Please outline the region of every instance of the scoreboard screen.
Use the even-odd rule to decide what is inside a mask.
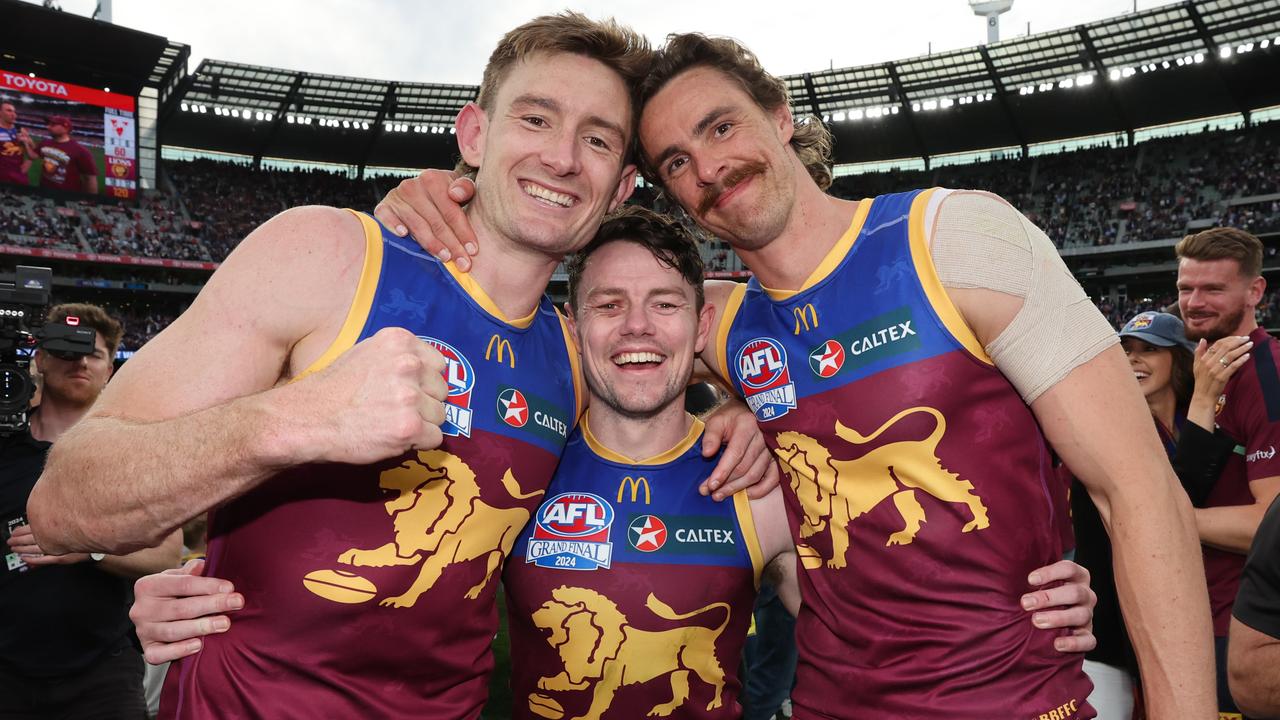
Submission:
[[[0,183],[24,185],[124,199],[136,198],[138,190],[136,100],[133,96],[0,69]]]

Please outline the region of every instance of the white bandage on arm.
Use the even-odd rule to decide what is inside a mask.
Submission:
[[[1115,331],[1094,305],[1067,268],[1049,238],[1029,220],[997,195],[974,191],[938,191],[931,203],[931,254],[941,282],[945,288],[987,288],[1023,299],[1022,307],[1003,332],[984,349],[1029,405],[1077,367],[1119,341]]]

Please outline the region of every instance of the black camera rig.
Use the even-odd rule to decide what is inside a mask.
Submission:
[[[28,412],[35,387],[29,368],[31,355],[37,348],[66,360],[94,353],[97,333],[91,328],[79,326],[73,317],[64,322],[44,324],[50,301],[52,272],[49,268],[17,266],[14,284],[0,283],[0,437],[25,430],[28,422]]]

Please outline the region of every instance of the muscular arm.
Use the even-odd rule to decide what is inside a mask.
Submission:
[[[1255,503],[1246,505],[1197,508],[1194,512],[1200,539],[1203,544],[1220,549],[1241,554],[1248,553],[1259,525],[1268,508],[1280,492],[1280,477],[1270,477],[1251,481],[1249,487]]]
[[[797,555],[787,522],[785,508],[781,489],[775,487],[770,493],[762,498],[751,501],[750,506],[764,563],[763,578],[775,587],[786,609],[794,616],[798,614],[802,602],[798,585]]]
[[[126,555],[108,555],[96,563],[97,567],[106,572],[130,579],[135,579],[144,575],[162,571],[176,566],[180,558],[182,543],[181,531],[175,531],[156,547],[143,549]],[[31,568],[93,562],[89,553],[50,554],[37,543],[28,524],[15,529],[7,542],[11,551],[20,555]]]
[[[1245,565],[1238,594],[1235,601],[1229,632],[1228,678],[1232,694],[1240,708],[1252,717],[1280,717],[1280,676],[1275,672],[1280,663],[1280,501],[1276,502],[1258,527],[1255,541]]]
[[[98,180],[96,175],[82,176],[84,192],[91,194],[96,194],[98,190]]]
[[[89,415],[59,439],[29,500],[29,516],[39,543],[53,552],[91,549],[117,553],[154,545],[187,519],[244,492],[283,467],[333,458],[344,450],[336,426],[360,408],[372,383],[393,385],[403,372],[416,375],[425,384],[430,373],[423,365],[383,367],[384,377],[355,377],[355,369],[340,379],[366,383],[348,393],[310,392],[323,375],[334,376],[345,357],[328,370],[298,383],[276,386],[315,359],[334,337],[353,297],[363,263],[364,243],[359,223],[350,213],[316,206],[284,212],[252,233],[216,272],[190,309],[129,361],[104,392]],[[406,438],[418,432],[399,416],[388,423]],[[409,341],[384,331],[366,343],[385,337],[398,341],[397,351],[411,352]],[[403,392],[402,402],[417,409],[419,399]],[[443,380],[435,390],[443,398]],[[370,441],[353,437],[347,443]]]
[[[794,617],[798,615],[802,601],[798,585],[798,572],[797,568],[798,558],[796,551],[793,547],[791,550],[778,554],[765,568],[764,576],[776,589],[779,597],[787,611]]]
[[[1230,626],[1228,672],[1230,691],[1239,708],[1250,717],[1263,718],[1280,718],[1280,678],[1275,669],[1280,666],[1280,638],[1271,637],[1248,626],[1233,617]]]
[[[1051,444],[1086,487],[1112,540],[1118,591],[1130,634],[1140,661],[1151,717],[1211,717],[1214,704],[1211,633],[1206,588],[1190,504],[1179,486],[1155,432],[1150,414],[1121,351],[1113,345],[1064,367],[1065,377],[1046,388],[1037,388],[1030,406]],[[948,294],[982,345],[990,349],[1023,310],[1023,298],[983,287],[948,288]],[[1070,357],[1070,348],[1043,348],[1044,355]],[[1159,596],[1148,591],[1160,587]],[[1052,301],[1040,296],[1038,303]]]
[[[706,280],[704,284],[704,293],[707,303],[714,307],[710,336],[695,365],[694,372],[694,380],[713,383],[725,389],[731,396],[735,396],[732,386],[726,379],[729,375],[727,368],[722,368],[719,356],[719,337],[722,323],[725,319],[725,310],[732,294],[738,283],[722,280]]]
[[[1158,439],[1149,412],[1120,349],[1113,346],[1073,370],[1030,405],[1051,444],[1088,490],[1112,541],[1117,588],[1129,632],[1138,655],[1151,717],[1209,717],[1213,706],[1211,651],[1212,643],[1206,588],[1190,504],[1176,479]],[[995,292],[971,290],[953,294],[966,318],[978,329],[995,309],[1018,301]],[[1160,587],[1159,596],[1143,590]]]
[[[99,564],[102,570],[129,579],[135,579],[172,568],[177,567],[181,559],[182,545],[182,531],[176,531],[169,534],[161,544],[154,548],[148,548],[125,555],[107,555]]]

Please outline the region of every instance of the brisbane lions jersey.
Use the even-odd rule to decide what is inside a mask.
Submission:
[[[20,129],[16,124],[11,130],[0,127],[0,183],[7,183],[25,185],[29,184],[29,178],[27,172],[23,171],[22,166],[27,160],[25,148],[18,140]]]
[[[1254,344],[1249,361],[1229,380],[1217,404],[1215,420],[1220,429],[1239,443],[1207,497],[1205,507],[1252,505],[1255,501],[1250,482],[1280,475],[1280,461],[1276,448],[1280,446],[1280,344],[1262,328],[1257,328],[1248,335]],[[1233,603],[1238,592],[1245,563],[1245,555],[1205,545],[1203,551],[1216,637],[1227,637]]]
[[[929,255],[925,216],[932,191],[917,191],[862,201],[850,228],[798,292],[775,292],[752,281],[734,291],[717,331],[716,364],[754,413],[783,466],[789,521],[801,557],[800,663],[794,701],[797,718],[1092,718],[1085,700],[1092,687],[1081,669],[1082,657],[1054,651],[1054,633],[1036,630],[1019,602],[1031,570],[1062,558],[1061,513],[1065,511],[1045,441],[1029,408],[991,361],[943,290]]]
[[[228,633],[205,638],[204,650],[170,668],[161,709],[165,717],[366,718],[476,718],[486,699],[491,642],[498,628],[495,595],[503,561],[543,497],[578,411],[576,360],[560,318],[546,298],[529,317],[508,321],[472,280],[422,252],[412,239],[397,238],[361,213],[367,253],[356,296],[337,340],[302,376],[324,368],[357,343],[385,327],[404,327],[445,355],[448,392],[443,445],[366,466],[320,464],[290,469],[211,514],[207,574],[231,580],[248,600]]]
[[[695,420],[683,442],[662,455],[638,462],[620,456],[595,442],[585,421],[573,435],[535,519],[520,536],[505,573],[512,656],[513,713],[516,718],[574,718],[616,720],[660,716],[677,718],[740,719],[738,667],[753,608],[761,556],[747,497],[739,492],[731,502],[716,502],[696,490],[719,460],[701,456],[702,423]]]

